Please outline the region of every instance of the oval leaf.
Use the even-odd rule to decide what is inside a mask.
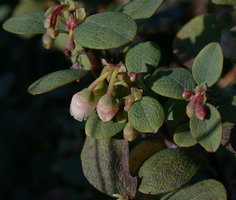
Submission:
[[[192,68],[192,72],[194,80],[196,81],[198,85],[202,84],[206,84],[209,88],[210,87],[216,83],[216,82],[219,78],[221,74],[223,66],[223,54],[220,45],[217,43],[210,43],[200,51],[200,52],[195,59]]]
[[[98,139],[104,139],[112,137],[118,133],[122,131],[125,126],[125,123],[121,123],[112,121],[106,122],[102,122],[99,118],[96,112],[94,112],[88,119],[86,123],[85,129],[86,135]]]
[[[198,142],[198,143],[208,151],[211,152],[215,152],[218,148],[220,144],[222,133],[222,127],[220,115],[216,108],[210,104],[206,104],[207,114],[206,118],[203,120],[198,119],[195,115],[195,114],[191,117],[190,122],[190,129],[193,136]]]
[[[144,43],[140,43],[129,50],[126,55],[125,60],[125,64],[127,69],[129,73],[133,72],[138,73],[144,73],[152,71],[158,66],[160,60],[161,54],[161,52],[159,48],[155,43],[151,42],[146,42]]]
[[[234,123],[230,123],[226,122],[223,125],[223,132],[221,140],[221,144],[228,150],[235,154],[236,154],[236,125]]]
[[[133,40],[136,34],[137,28],[136,24],[131,17],[122,13],[116,12],[106,12],[104,13],[96,14],[91,16],[86,19],[84,23],[83,23],[75,29],[75,40],[81,45],[88,48],[95,49],[107,49],[116,48],[121,46]]]
[[[169,192],[174,190],[180,187],[187,182],[194,176],[198,169],[198,165],[194,162],[188,154],[182,150],[178,149],[165,149],[155,154],[148,159],[143,165],[140,169],[139,174],[140,179],[141,177],[141,183],[139,187],[139,191],[146,194],[156,194]]]
[[[161,199],[162,200],[194,200],[192,199],[201,200],[227,200],[227,195],[225,187],[219,182],[213,179],[207,179],[209,180],[204,180],[193,185],[188,187],[183,188],[178,191],[168,194]]]
[[[151,88],[153,91],[160,95],[176,99],[183,99],[182,94],[185,88],[186,89],[193,90],[195,87],[195,83],[190,72],[183,68],[174,68],[172,69],[168,69],[159,71],[157,74],[147,79],[147,83]]]
[[[130,170],[132,173],[136,173],[137,171],[146,159],[153,155],[155,153],[163,149],[164,149],[165,146],[163,141],[159,139],[149,139],[144,141],[143,141],[136,145],[132,150],[130,154],[129,165],[130,163]]]
[[[164,121],[164,112],[162,107],[160,103],[155,99],[154,98],[145,96],[141,100],[134,103],[131,107],[128,112],[128,117],[131,123],[135,129],[141,132],[156,132],[162,125]]]
[[[216,17],[216,15],[210,14],[206,14],[208,15],[204,15],[198,16],[189,21],[188,23],[183,26],[177,34],[173,47],[174,47],[174,52],[182,63],[190,68],[194,59],[201,49],[211,42],[219,42],[221,34],[220,35],[219,23]]]
[[[122,8],[120,11],[128,15],[134,19],[138,25],[141,25],[151,17],[160,6],[163,1],[164,0],[133,0]]]
[[[91,137],[87,137],[81,155],[82,166],[84,174],[90,183],[97,189],[102,192],[111,196],[114,194],[127,195],[132,199],[135,195],[137,187],[137,178],[132,177],[129,173],[129,167],[128,163],[129,155],[129,151],[128,142],[124,140],[113,139],[97,140]]]
[[[234,0],[212,0],[212,3],[223,5],[236,5],[236,1]]]
[[[188,147],[193,146],[198,143],[197,142],[193,137],[190,130],[189,125],[189,123],[187,123],[182,125],[178,128],[177,129],[174,134],[174,142],[181,147]]]
[[[86,75],[89,72],[86,70],[60,70],[46,75],[42,77],[38,80],[29,86],[28,91],[30,93],[34,95],[39,94],[45,93],[55,89],[59,87],[63,86],[77,80]]]

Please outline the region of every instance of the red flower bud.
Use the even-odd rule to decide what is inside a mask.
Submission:
[[[99,101],[97,106],[97,110],[99,117],[103,122],[110,121],[117,113],[119,109],[119,105],[115,97],[111,96],[107,94],[105,94],[105,95],[101,97]]]
[[[190,90],[186,89],[185,88],[183,94],[182,92],[182,97],[186,100],[190,100],[190,98],[192,94],[192,92]]]
[[[75,42],[72,40],[68,40],[66,47],[67,50],[69,51],[73,51],[75,48]]]
[[[70,108],[70,113],[76,120],[81,121],[86,120],[94,111],[96,107],[97,103],[97,102],[95,99],[93,92],[87,88],[75,94],[72,98]]]
[[[195,109],[195,113],[198,119],[202,120],[205,119],[206,115],[206,111],[203,105],[203,103],[201,98],[200,96],[197,100],[197,101]]]
[[[79,19],[73,18],[72,18],[70,22],[66,24],[67,31],[68,30],[72,30],[73,31],[77,26],[79,21],[77,20]]]
[[[128,122],[125,127],[123,131],[123,135],[125,140],[130,141],[134,141],[132,140],[136,139],[137,135],[137,132],[134,128],[130,122]]]

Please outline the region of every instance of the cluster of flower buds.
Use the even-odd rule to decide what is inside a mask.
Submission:
[[[95,81],[90,84],[88,88],[84,89],[73,96],[70,107],[70,113],[76,120],[81,121],[85,120],[96,110],[99,117],[102,122],[107,122],[114,119],[116,115],[116,121],[121,122],[127,122],[127,112],[128,110],[134,102],[140,100],[142,97],[142,90],[136,88],[132,80],[132,76],[128,75],[125,66],[121,62],[116,65],[108,63],[103,59],[103,63],[105,66],[99,77]],[[131,141],[135,139],[137,135],[137,132],[129,121],[124,129],[124,138],[129,141]],[[120,97],[120,93],[118,96],[116,89],[119,87],[126,88],[129,92],[127,96],[127,93]],[[119,108],[123,107],[123,109]]]
[[[189,102],[186,108],[186,113],[189,118],[195,113],[196,117],[201,120],[205,119],[206,115],[206,110],[204,106],[206,102],[207,98],[206,97],[206,93],[207,89],[205,85],[199,85],[201,86],[197,86],[194,92],[192,92],[189,90],[185,89],[183,93],[182,92],[182,97],[186,100],[190,101]]]
[[[77,1],[71,0],[67,0],[66,3],[61,4],[54,7],[50,8],[46,11],[45,16],[44,26],[47,30],[42,39],[44,47],[47,49],[51,48],[52,45],[54,40],[58,35],[58,31],[60,24],[64,25],[62,24],[64,23],[60,23],[66,21],[66,26],[65,24],[66,29],[69,33],[67,44],[65,50],[66,55],[67,53],[75,49],[74,34],[74,30],[79,24],[83,22],[86,16],[86,14],[84,8],[79,8],[79,5]]]

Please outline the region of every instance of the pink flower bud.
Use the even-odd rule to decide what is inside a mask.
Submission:
[[[186,100],[190,100],[190,98],[192,94],[192,92],[190,90],[186,89],[185,88],[183,94],[182,92],[182,97]]]
[[[186,113],[189,118],[191,118],[193,114],[195,111],[195,103],[192,101],[190,101],[187,106],[186,109]]]
[[[117,113],[119,109],[119,106],[117,101],[114,97],[107,94],[105,94],[105,95],[101,97],[98,103],[97,108],[97,112],[99,116],[99,117],[103,122],[110,121]]]
[[[72,98],[70,108],[70,113],[76,120],[81,121],[86,120],[94,111],[96,107],[97,103],[97,102],[95,99],[93,92],[91,91],[87,88],[86,88],[81,91],[75,94]]]
[[[68,40],[66,47],[67,50],[72,51],[75,49],[75,42],[72,40]]]
[[[137,135],[137,132],[134,128],[130,122],[128,122],[125,127],[123,131],[123,136],[125,140],[130,141],[134,141],[132,140],[136,139]]]
[[[137,78],[137,74],[133,72],[133,73],[130,74],[130,79],[133,83]]]
[[[66,24],[67,31],[68,30],[72,30],[72,31],[77,27],[78,23],[78,19],[74,18],[72,18],[70,22]]]
[[[197,118],[201,120],[205,119],[206,115],[206,111],[204,107],[205,106],[202,106],[196,105],[195,113],[196,113]]]

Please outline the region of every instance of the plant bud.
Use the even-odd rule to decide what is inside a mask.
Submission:
[[[77,27],[78,23],[78,19],[74,18],[72,18],[70,22],[66,24],[66,29],[68,30],[72,30],[72,31]]]
[[[206,115],[206,111],[203,105],[196,105],[195,113],[198,119],[202,120],[205,119]]]
[[[45,33],[42,38],[43,45],[46,49],[50,49],[52,47],[53,43],[54,40],[46,33]]]
[[[97,111],[100,119],[104,122],[110,121],[117,113],[119,109],[119,106],[117,101],[114,97],[107,94],[105,94],[105,95],[101,97],[98,103],[97,107]]]
[[[195,111],[195,103],[192,101],[190,101],[187,106],[186,109],[186,113],[189,118],[191,118],[193,114]]]
[[[58,36],[58,32],[54,29],[49,29],[48,28],[47,33],[50,37],[54,39]]]
[[[80,21],[77,23],[79,23],[83,22],[86,16],[86,13],[84,8],[80,8],[76,9],[76,18]]]
[[[190,100],[190,98],[192,94],[192,92],[190,90],[186,89],[185,88],[183,94],[182,92],[182,97],[186,100]]]
[[[96,107],[97,103],[94,96],[93,92],[91,91],[87,88],[86,88],[81,91],[75,94],[72,98],[70,108],[70,113],[76,120],[81,121],[86,120],[94,111]]]
[[[130,122],[128,122],[125,127],[123,131],[123,136],[125,140],[130,141],[134,141],[132,140],[136,139],[137,135],[137,132],[134,128]]]
[[[72,51],[75,49],[75,42],[72,40],[68,40],[66,47],[67,50]]]

